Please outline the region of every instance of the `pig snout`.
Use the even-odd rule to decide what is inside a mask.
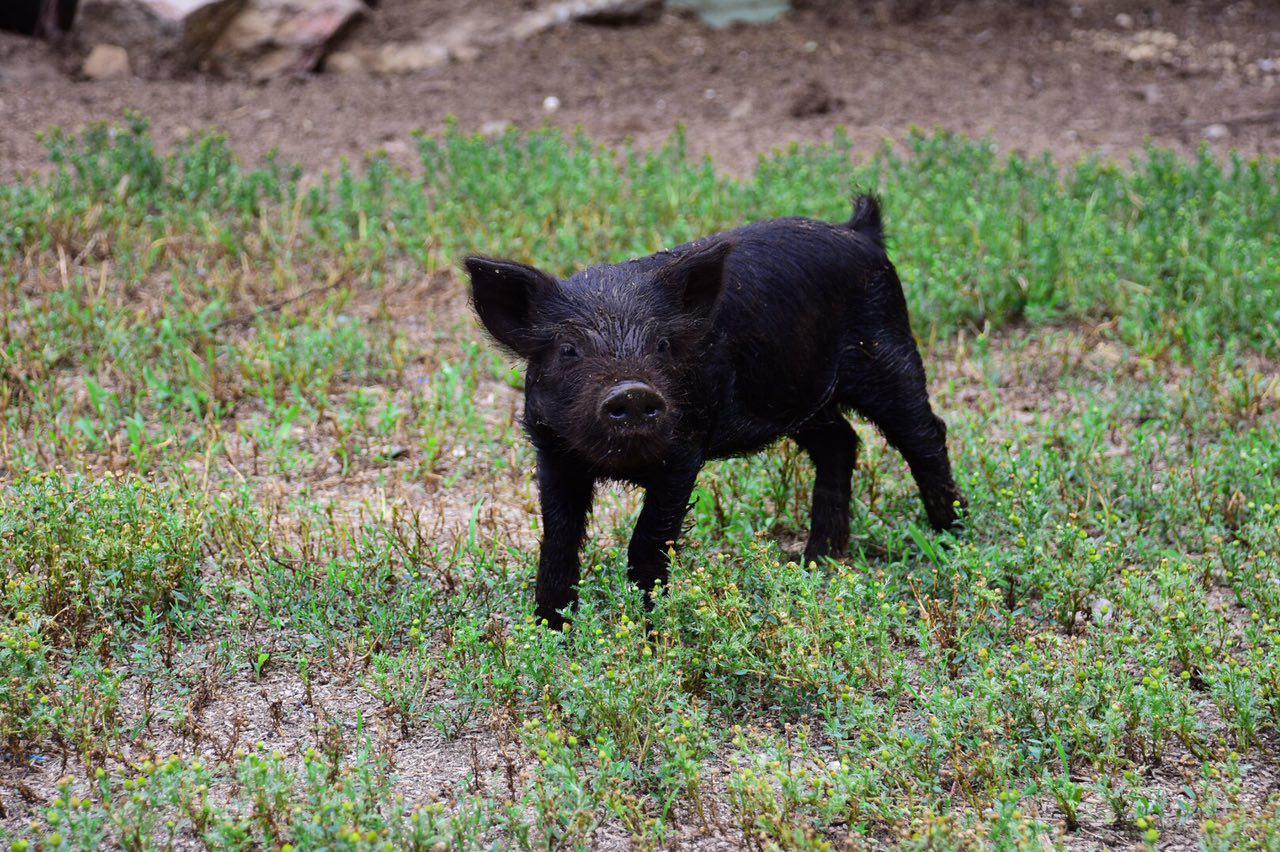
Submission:
[[[667,407],[666,401],[658,391],[644,382],[632,380],[618,383],[606,391],[600,402],[598,414],[602,422],[610,427],[631,429],[642,428],[654,425],[660,420]]]

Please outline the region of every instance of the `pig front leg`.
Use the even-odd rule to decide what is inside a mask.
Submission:
[[[792,435],[797,444],[810,456],[815,468],[810,531],[804,554],[806,564],[827,556],[837,557],[845,554],[849,540],[851,481],[856,462],[858,437],[841,412],[832,410],[818,416]]]
[[[562,628],[566,618],[560,612],[575,603],[578,596],[577,586],[580,574],[580,551],[585,535],[587,518],[592,504],[594,478],[581,470],[581,465],[550,452],[539,452],[537,476],[541,503],[543,532],[536,583],[535,599],[536,603],[535,616],[557,629]]]
[[[643,591],[646,609],[652,605],[651,594],[657,582],[666,583],[669,569],[669,550],[679,538],[684,520],[689,508],[691,495],[702,463],[700,458],[677,465],[663,478],[646,484],[645,500],[630,542],[628,553],[628,578]]]

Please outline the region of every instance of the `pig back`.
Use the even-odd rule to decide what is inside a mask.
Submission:
[[[711,445],[716,456],[750,452],[799,426],[830,402],[837,385],[842,352],[853,332],[859,304],[865,302],[868,285],[888,263],[883,251],[869,240],[846,228],[806,219],[781,219],[749,226],[727,234],[736,244],[726,263],[725,289],[715,320],[715,332],[725,363],[731,366],[730,391]]]

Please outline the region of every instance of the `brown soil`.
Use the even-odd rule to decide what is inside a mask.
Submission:
[[[803,9],[772,25],[711,30],[683,15],[668,14],[652,25],[612,29],[573,25],[483,53],[478,59],[406,76],[379,77],[321,74],[258,85],[199,77],[178,81],[80,81],[71,76],[78,54],[0,33],[0,180],[39,166],[44,158],[35,134],[53,124],[75,128],[94,120],[117,120],[129,109],[151,116],[161,142],[172,141],[193,129],[220,128],[250,160],[278,147],[286,159],[316,170],[380,147],[402,162],[412,159],[411,130],[438,131],[452,114],[465,129],[540,125],[579,126],[606,143],[632,137],[642,144],[658,143],[683,121],[694,153],[711,153],[722,168],[739,173],[750,168],[758,154],[791,141],[829,140],[835,125],[845,125],[861,151],[920,126],[991,137],[1002,149],[1053,153],[1070,159],[1090,152],[1119,157],[1150,140],[1188,152],[1206,140],[1218,151],[1236,148],[1248,154],[1280,155],[1280,5],[1260,0],[1230,3],[1112,0],[1048,1],[1041,10],[1002,0],[961,4],[954,12],[909,22],[887,20],[868,2],[809,1]],[[411,40],[460,8],[456,0],[383,0],[373,17],[349,37],[355,45]],[[515,0],[484,0],[469,6],[498,10]],[[560,108],[548,114],[542,106],[548,96],[558,97]]]

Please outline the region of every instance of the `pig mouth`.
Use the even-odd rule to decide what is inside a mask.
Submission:
[[[672,442],[672,431],[668,417],[661,422],[642,428],[620,428],[607,430],[593,436],[578,449],[604,471],[630,475],[642,474],[666,458]]]
[[[672,439],[674,418],[667,396],[654,385],[639,378],[627,377],[606,386],[593,401],[595,411],[579,420],[583,427],[579,432],[578,449],[604,470],[627,471],[659,461],[666,453]]]

